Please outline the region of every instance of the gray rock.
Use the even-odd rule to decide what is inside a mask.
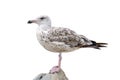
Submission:
[[[62,69],[57,73],[53,73],[55,74],[49,73],[42,73],[35,77],[33,80],[68,80],[68,79]]]

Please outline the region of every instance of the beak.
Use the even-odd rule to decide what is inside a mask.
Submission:
[[[38,22],[35,20],[29,20],[27,23],[29,24]]]

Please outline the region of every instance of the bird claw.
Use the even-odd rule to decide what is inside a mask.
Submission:
[[[50,71],[49,73],[51,74],[58,73],[60,70],[59,66],[54,66]]]

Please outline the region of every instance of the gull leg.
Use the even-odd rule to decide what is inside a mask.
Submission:
[[[59,59],[58,64],[59,70],[61,67],[61,63],[62,57],[62,53],[59,53]]]
[[[59,72],[61,68],[61,63],[62,57],[62,53],[59,53],[59,57],[58,55],[59,59],[58,62],[58,66],[54,66],[50,71],[51,72],[48,72],[53,74]]]

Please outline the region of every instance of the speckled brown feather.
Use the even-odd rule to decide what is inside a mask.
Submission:
[[[91,43],[91,41],[85,37],[86,36],[76,34],[75,32],[67,28],[56,27],[52,27],[48,32],[47,36],[45,37],[49,39],[48,40],[52,42],[56,41],[59,42],[63,42],[67,45],[70,45],[72,47],[79,47],[85,45],[90,45]]]

